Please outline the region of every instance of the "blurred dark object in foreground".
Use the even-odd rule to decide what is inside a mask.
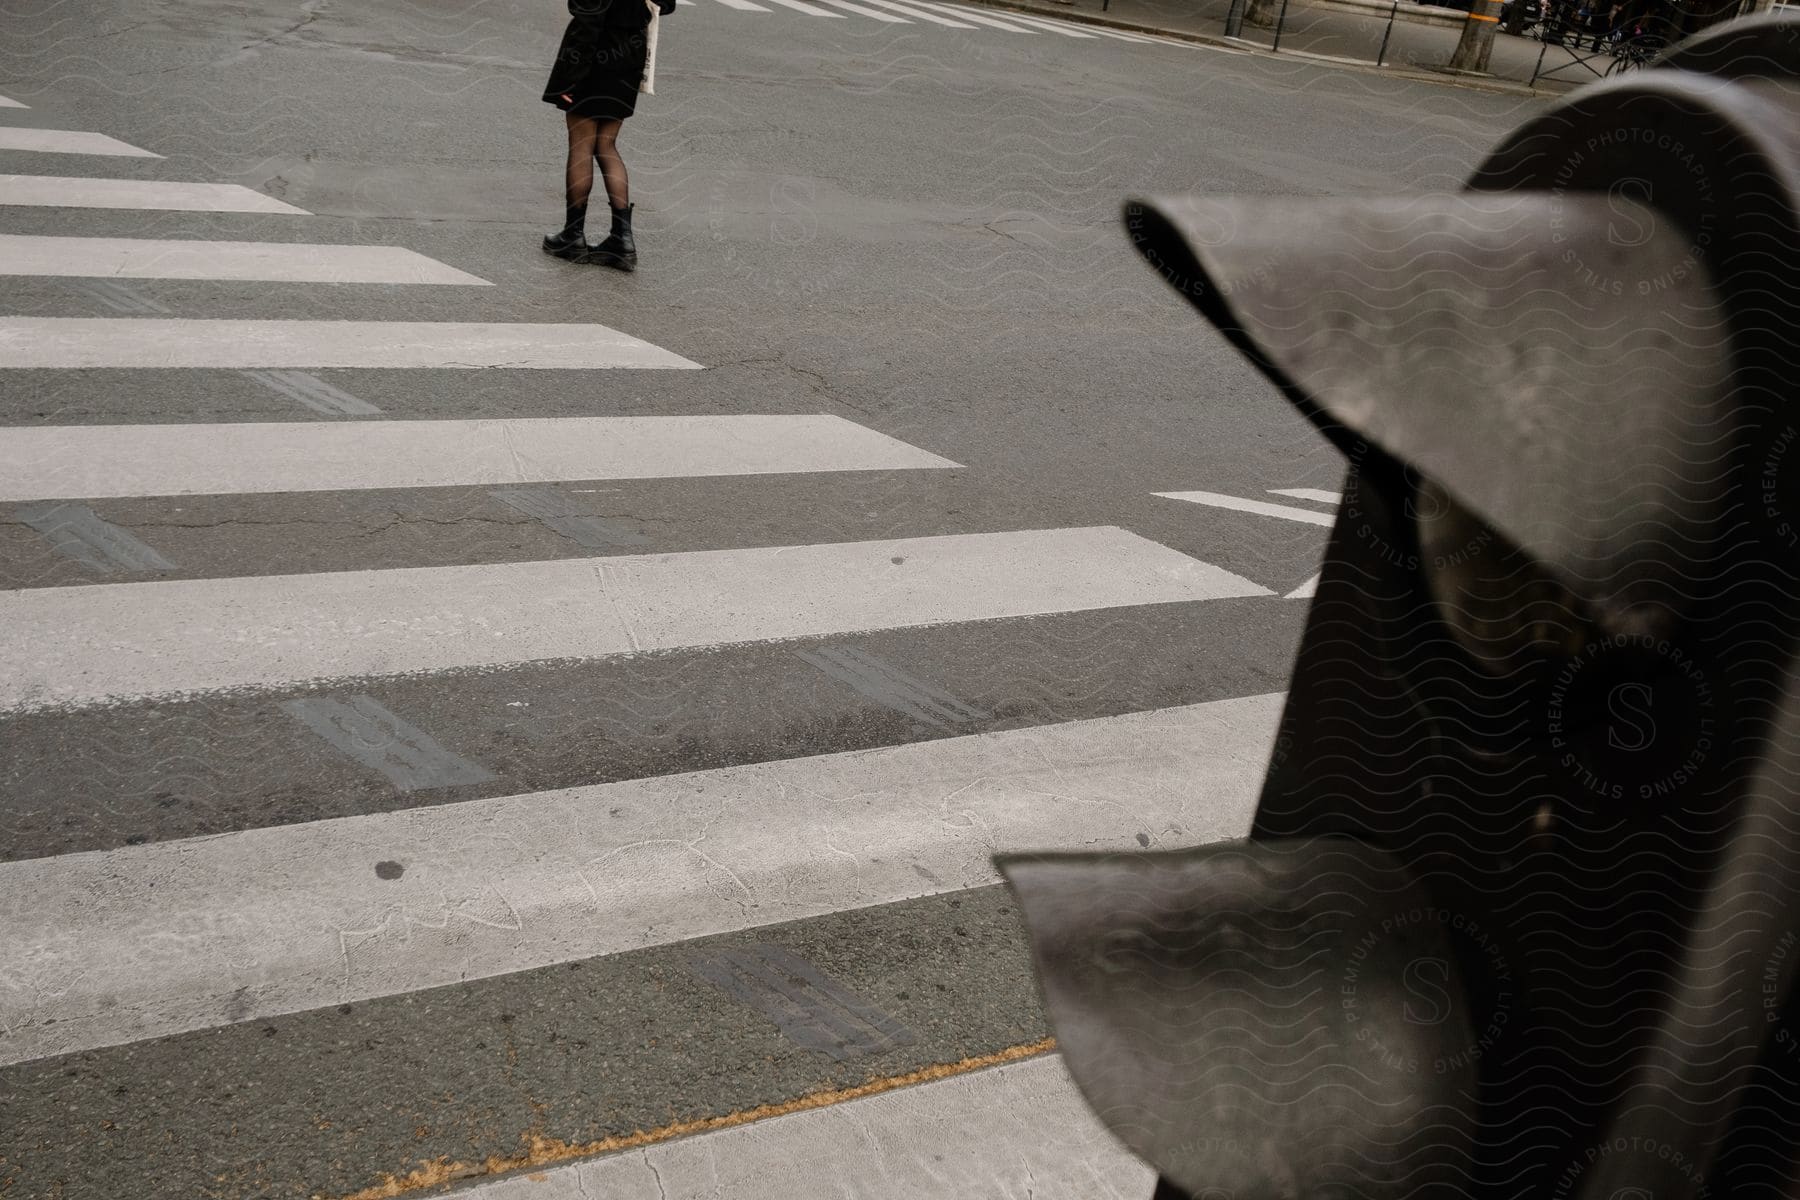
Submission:
[[[1800,945],[1800,692],[1794,662],[1800,613],[1800,21],[1767,16],[1692,38],[1651,70],[1579,92],[1510,136],[1459,193],[1387,199],[1188,198],[1127,206],[1136,247],[1347,456],[1349,471],[1250,841],[1168,854],[1003,857],[1031,931],[1047,1008],[1070,1072],[1106,1125],[1164,1176],[1159,1197],[1730,1197],[1795,1195],[1800,1113],[1800,1018],[1790,985]]]

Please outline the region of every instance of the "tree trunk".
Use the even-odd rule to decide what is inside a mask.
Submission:
[[[1487,72],[1498,23],[1501,0],[1472,0],[1472,6],[1464,25],[1460,40],[1447,65],[1450,70],[1473,72]]]

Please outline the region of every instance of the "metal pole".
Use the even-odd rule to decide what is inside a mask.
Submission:
[[[1378,54],[1376,65],[1381,67],[1385,58],[1385,52],[1389,44],[1392,28],[1397,15],[1398,0],[1395,0],[1390,12],[1390,16]]]
[[[1278,51],[1282,33],[1285,23],[1285,17],[1288,7],[1288,0],[1282,0],[1282,6],[1279,14],[1277,27],[1271,48],[1272,52]]]
[[[1533,86],[1541,71],[1542,64],[1549,42],[1540,40],[1540,53],[1532,76],[1527,86]],[[1542,16],[1540,20],[1540,25],[1542,25]]]
[[[1231,0],[1226,19],[1224,35],[1229,38],[1236,38],[1241,36],[1241,32],[1246,0]]]

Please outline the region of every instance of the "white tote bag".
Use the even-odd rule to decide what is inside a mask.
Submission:
[[[645,0],[650,10],[650,18],[647,30],[647,48],[645,69],[639,92],[654,95],[654,76],[660,11],[654,0]]]

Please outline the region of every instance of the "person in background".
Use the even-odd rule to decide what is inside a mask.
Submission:
[[[676,0],[567,0],[570,19],[541,99],[564,112],[568,137],[564,228],[543,238],[544,252],[573,261],[598,263],[629,271],[637,264],[628,176],[616,144],[624,121],[633,115],[639,88],[647,86],[646,70],[650,56],[652,12],[672,13]],[[596,162],[600,169],[611,211],[611,233],[593,247],[586,243],[585,224]]]
[[[1588,30],[1592,47],[1596,52],[1606,48],[1610,40],[1617,14],[1617,7],[1613,0],[1594,0],[1589,13]]]
[[[1573,6],[1571,25],[1572,34],[1570,44],[1571,48],[1578,51],[1582,48],[1583,35],[1592,30],[1595,9],[1602,0],[1581,0],[1581,2]]]

